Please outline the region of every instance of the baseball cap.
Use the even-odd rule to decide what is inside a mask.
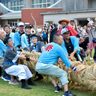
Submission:
[[[61,34],[63,34],[68,32],[70,31],[66,28],[64,28],[61,30]]]
[[[25,29],[31,29],[32,27],[30,24],[28,25],[27,26],[26,24]]]
[[[19,22],[18,24],[18,28],[20,26],[24,26],[24,23],[23,22]]]

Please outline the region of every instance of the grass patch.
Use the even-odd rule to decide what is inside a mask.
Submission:
[[[14,85],[16,86],[12,85],[9,85],[8,82],[3,82],[5,81],[0,80],[0,96],[62,96],[63,92],[55,93],[54,92],[54,87],[50,84],[52,83],[47,82],[49,83],[41,81],[36,83],[36,86],[32,86],[32,89],[30,90],[21,89],[20,86],[21,85]],[[75,96],[96,96],[96,93],[90,92],[88,90],[88,92],[76,90],[72,90],[73,93],[77,95]]]

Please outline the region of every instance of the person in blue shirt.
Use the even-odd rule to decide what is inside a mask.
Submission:
[[[10,25],[4,25],[4,28],[3,28],[6,33],[6,37],[4,38],[9,37],[11,37],[14,44],[14,33],[12,32],[11,31]]]
[[[18,24],[19,32],[16,32],[14,35],[14,44],[17,49],[20,49],[21,45],[21,37],[24,33],[24,23],[23,22],[19,22]]]
[[[69,58],[73,60],[73,58],[74,56],[77,60],[82,61],[80,54],[79,40],[78,38],[74,36],[70,36],[70,32],[67,28],[63,28],[61,32],[61,33],[63,37],[64,43],[63,41],[62,46],[65,51],[67,56],[69,56]]]
[[[61,59],[66,66],[66,67],[70,68],[70,67],[75,71],[76,71],[76,67],[74,66],[73,65],[69,60],[67,56],[66,56],[64,51],[62,47],[60,45],[62,44],[63,40],[62,36],[60,35],[54,35],[53,42],[46,45],[45,49],[46,50],[42,52],[40,56],[36,65],[36,68],[35,68],[38,73],[47,75],[54,76],[60,79],[61,82],[64,87],[64,96],[73,96],[72,94],[68,89],[68,81],[67,72],[63,70],[57,66],[55,65],[60,57]],[[59,90],[59,88],[58,83],[57,85],[55,81],[52,77],[52,82],[55,88],[55,92],[58,92]]]
[[[4,56],[5,51],[6,53],[6,46],[3,42],[3,41],[5,37],[5,32],[4,31],[0,29],[0,58],[3,58]]]
[[[3,41],[5,37],[5,33],[3,29],[0,29],[0,78],[2,74],[2,65],[1,67],[4,57],[4,55],[6,51],[6,46],[3,42]]]
[[[31,41],[32,35],[32,31],[31,30],[32,26],[30,25],[26,25],[25,28],[25,35],[24,33],[21,37],[21,45],[23,49],[28,50],[30,51]]]
[[[45,44],[48,43],[48,34],[47,30],[43,30],[42,35],[43,41]]]
[[[42,51],[44,47],[44,43],[42,41],[38,41],[38,36],[34,34],[33,36],[32,34],[32,44],[30,48],[30,51],[41,52],[42,52]]]

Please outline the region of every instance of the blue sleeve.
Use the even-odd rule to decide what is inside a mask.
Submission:
[[[14,43],[16,48],[18,45],[20,45],[21,41],[20,40],[19,34],[16,32],[14,35]]]
[[[1,48],[5,54],[7,48],[5,44],[2,42],[0,44]]]
[[[25,42],[25,38],[26,39],[24,35],[22,35],[21,38],[21,44],[22,48],[27,48],[27,46]]]
[[[69,68],[71,66],[71,62],[70,61],[66,55],[62,47],[60,47],[62,46],[58,47],[58,54],[59,56],[62,60],[65,65]]]
[[[74,50],[76,50],[80,51],[79,43],[79,39],[74,36],[71,37],[72,43],[74,46]]]
[[[13,44],[14,42],[14,33],[11,32],[10,37],[12,38]]]

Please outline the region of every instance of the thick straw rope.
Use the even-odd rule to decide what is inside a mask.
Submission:
[[[94,61],[90,60],[92,61],[88,60],[89,56],[88,59],[86,56],[86,60],[84,62],[84,64],[83,64],[78,61],[72,61],[77,68],[78,73],[77,74],[71,70],[70,69],[70,74],[69,72],[70,76],[69,74],[71,80],[70,81],[76,82],[80,85],[86,86],[85,87],[86,89],[91,90],[95,90],[96,92],[96,63],[95,65]],[[32,53],[28,52],[24,52],[24,51],[22,52],[28,57],[35,57],[36,59],[37,60],[38,60],[38,58],[40,55],[40,53],[30,52]],[[36,62],[36,61],[29,61],[31,62],[24,60],[26,61],[22,62],[26,64],[27,63],[30,68],[33,69],[35,68]],[[61,63],[63,62],[59,63],[56,65],[63,69],[65,70],[65,67],[63,63]]]

